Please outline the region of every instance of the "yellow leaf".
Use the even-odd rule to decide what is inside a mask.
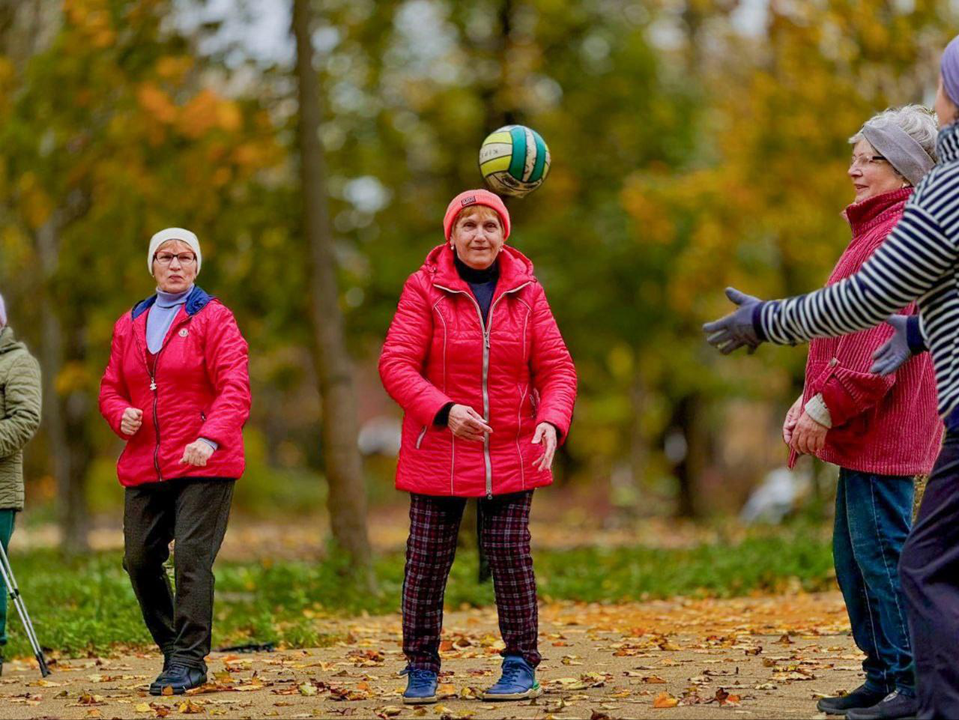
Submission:
[[[139,703],[134,708],[135,712],[140,713],[151,713],[154,711],[149,704],[145,703]]]
[[[676,707],[678,704],[678,699],[666,692],[661,692],[654,700],[653,707],[657,709],[664,709]]]

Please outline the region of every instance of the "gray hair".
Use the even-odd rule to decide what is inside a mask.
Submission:
[[[922,148],[934,162],[938,162],[936,151],[936,141],[938,133],[938,123],[935,113],[927,107],[916,104],[911,104],[896,108],[890,108],[877,114],[863,125],[869,124],[891,122],[912,137]],[[856,134],[849,138],[849,143],[854,145],[865,138],[861,128]]]

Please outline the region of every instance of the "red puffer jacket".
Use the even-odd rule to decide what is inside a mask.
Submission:
[[[245,468],[242,429],[249,415],[251,399],[248,371],[248,347],[230,310],[197,287],[174,319],[156,359],[156,375],[151,377],[152,366],[148,362],[146,334],[147,312],[155,301],[155,296],[143,301],[117,321],[114,328],[111,357],[100,384],[99,410],[114,431],[127,442],[118,462],[118,477],[123,486],[134,486],[186,476],[240,478]],[[180,463],[185,446],[202,437],[216,442],[218,446],[204,468]],[[120,431],[123,411],[130,406],[143,410],[142,426],[131,438]]]
[[[446,243],[431,251],[422,267],[406,281],[380,357],[379,368],[384,387],[405,411],[396,481],[396,488],[427,495],[473,497],[511,493],[551,484],[551,471],[537,471],[533,465],[543,453],[543,445],[531,443],[536,425],[548,421],[558,429],[561,443],[569,431],[577,387],[575,368],[550,309],[543,288],[533,275],[533,264],[518,251],[506,245],[499,256],[499,277],[486,324],[481,323],[479,307],[467,283],[457,275],[452,249]],[[467,405],[486,417],[493,432],[484,443],[455,438],[449,429],[432,425],[437,412],[450,402]]]

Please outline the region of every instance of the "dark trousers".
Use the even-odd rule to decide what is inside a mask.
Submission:
[[[959,718],[959,432],[949,431],[926,488],[915,526],[905,544],[900,563],[902,585],[908,601],[907,610],[914,648],[920,710],[917,716],[923,720]]]
[[[225,534],[235,483],[234,479],[206,478],[182,478],[159,483],[127,488],[125,493],[124,530],[125,549],[124,566],[129,575],[148,630],[164,655],[179,663],[205,670],[205,657],[210,653],[213,617],[214,585],[213,564]],[[164,566],[169,556],[169,542],[175,540],[174,558],[176,593],[174,597]]]
[[[843,594],[855,642],[866,657],[863,663],[867,686],[878,692],[889,692],[895,689],[909,696],[915,696],[914,670],[905,605],[898,574],[900,555],[911,525],[914,484],[912,477],[878,475],[841,468],[837,490],[833,550],[837,579]]]
[[[403,650],[412,668],[440,671],[439,652],[445,588],[455,554],[460,523],[466,502],[465,498],[431,496],[411,494],[410,523],[402,601],[403,619]],[[480,537],[492,570],[500,630],[505,644],[502,654],[521,656],[535,668],[541,659],[538,649],[538,608],[528,526],[532,495],[530,491],[480,500],[482,507]]]
[[[6,552],[14,529],[16,510],[12,509],[0,509],[0,544],[1,542]],[[1,578],[0,581],[0,647],[6,644],[8,639],[6,630],[7,626],[7,613],[9,592]]]

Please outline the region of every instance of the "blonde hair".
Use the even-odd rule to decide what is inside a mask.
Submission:
[[[455,229],[459,224],[463,220],[474,215],[479,215],[481,221],[491,217],[495,219],[501,229],[505,229],[503,222],[498,212],[488,206],[482,205],[472,205],[461,209],[455,218],[452,227]]]

